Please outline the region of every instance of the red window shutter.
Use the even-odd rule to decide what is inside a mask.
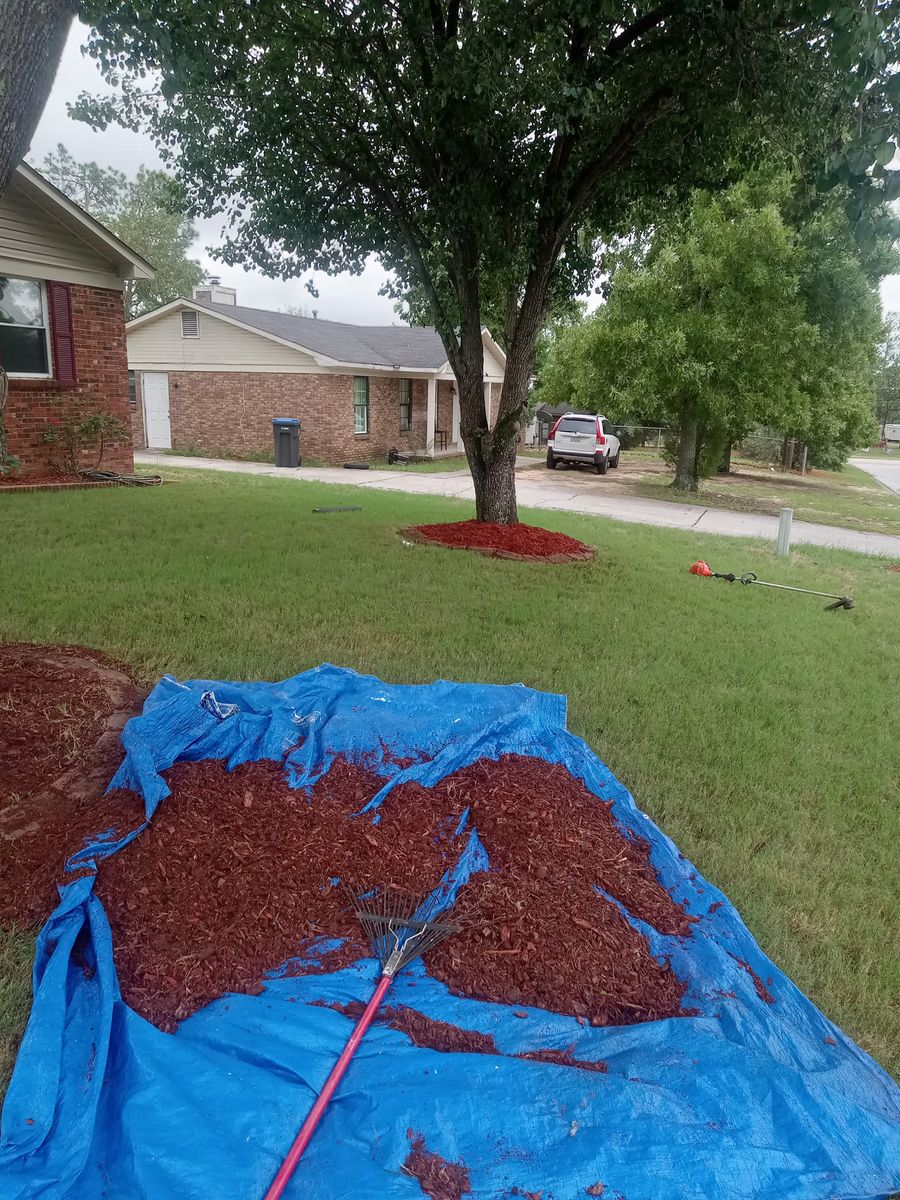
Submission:
[[[77,381],[70,296],[70,288],[68,284],[50,281],[46,283],[49,316],[54,378],[59,385],[69,387],[74,386]]]

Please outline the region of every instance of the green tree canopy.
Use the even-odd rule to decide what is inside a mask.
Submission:
[[[48,154],[38,168],[46,178],[149,261],[157,269],[153,280],[128,281],[125,290],[126,314],[131,318],[180,297],[190,297],[192,288],[203,280],[204,272],[199,262],[187,256],[196,235],[195,227],[185,215],[185,196],[181,187],[167,172],[140,167],[134,179],[128,179],[124,172],[77,160],[60,143],[55,153]]]
[[[401,291],[416,284],[426,297],[459,386],[462,434],[473,476],[479,518],[515,521],[515,441],[525,416],[538,336],[555,297],[583,295],[597,270],[593,244],[655,220],[677,198],[696,186],[718,186],[737,157],[751,158],[774,139],[802,156],[825,188],[845,176],[863,215],[869,192],[885,187],[884,166],[892,151],[900,77],[893,73],[900,27],[897,0],[541,0],[532,3],[450,0],[231,2],[209,0],[84,0],[83,13],[94,25],[89,48],[108,78],[122,86],[121,99],[83,100],[76,110],[99,127],[113,119],[150,132],[174,165],[198,212],[226,215],[234,230],[222,256],[287,278],[311,269],[360,271],[372,253],[395,274]],[[507,369],[495,428],[485,428],[481,331],[487,305],[499,305],[504,318]]]
[[[705,453],[714,468],[721,448],[762,424],[807,442],[820,465],[837,465],[864,438],[870,419],[875,352],[881,329],[874,247],[862,259],[843,210],[837,203],[822,204],[798,231],[787,223],[782,210],[797,212],[798,206],[784,179],[767,187],[767,201],[758,182],[740,184],[717,197],[697,192],[685,214],[657,231],[642,262],[630,264],[615,272],[608,302],[588,321],[558,338],[540,382],[541,401],[604,412],[618,421],[651,419],[669,424],[677,431],[676,488],[696,490]],[[892,267],[894,258],[881,246],[877,269]]]
[[[884,339],[879,347],[876,374],[874,415],[878,430],[879,437],[884,438],[884,425],[900,423],[900,314],[890,313],[886,322]]]

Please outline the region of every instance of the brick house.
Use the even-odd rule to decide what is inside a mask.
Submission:
[[[0,362],[8,376],[8,397],[3,417],[8,439],[8,452],[20,460],[22,476],[47,472],[53,452],[44,437],[48,428],[76,410],[85,414],[98,409],[119,418],[126,432],[124,438],[105,447],[103,468],[129,473],[133,468],[123,294],[125,280],[153,278],[153,267],[33,170],[22,163],[0,199]]]
[[[332,464],[385,458],[391,448],[432,457],[461,452],[458,395],[440,337],[432,327],[358,326],[238,306],[235,291],[213,282],[195,289],[193,299],[174,301],[127,324],[128,365],[132,373],[134,443],[138,447],[189,450],[207,454],[268,454],[273,446],[272,418],[285,416],[301,419],[301,456]],[[484,330],[485,400],[491,420],[496,416],[505,367],[505,355]]]

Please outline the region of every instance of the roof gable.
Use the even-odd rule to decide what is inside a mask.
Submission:
[[[439,372],[447,366],[447,355],[440,336],[432,326],[361,326],[234,305],[192,300],[178,300],[134,319],[127,327],[130,331],[158,319],[167,313],[180,308],[192,308],[309,354],[321,365],[429,372]],[[501,364],[505,364],[505,356],[485,329],[483,335],[486,345]]]
[[[36,207],[87,245],[98,255],[113,266],[122,279],[152,279],[156,271],[150,263],[66,196],[29,165],[22,163],[16,169],[13,179],[17,191]]]

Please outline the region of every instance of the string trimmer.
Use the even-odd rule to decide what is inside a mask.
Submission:
[[[852,609],[854,605],[853,597],[832,594],[760,580],[753,572],[747,572],[740,576],[730,573],[722,573],[713,571],[705,561],[699,560],[690,567],[690,573],[703,577],[710,577],[722,579],[731,582],[738,581],[745,585],[753,584],[832,599],[836,602],[825,606],[824,611],[831,611],[839,609]]]
[[[416,913],[434,912],[433,895],[423,903],[398,890],[384,888],[363,897],[354,898],[354,912],[362,925],[381,964],[381,977],[364,1011],[358,1020],[343,1050],[304,1122],[265,1196],[265,1200],[278,1200],[288,1183],[364,1035],[371,1024],[396,974],[412,961],[434,947],[447,936],[460,930],[458,925],[417,918]]]

